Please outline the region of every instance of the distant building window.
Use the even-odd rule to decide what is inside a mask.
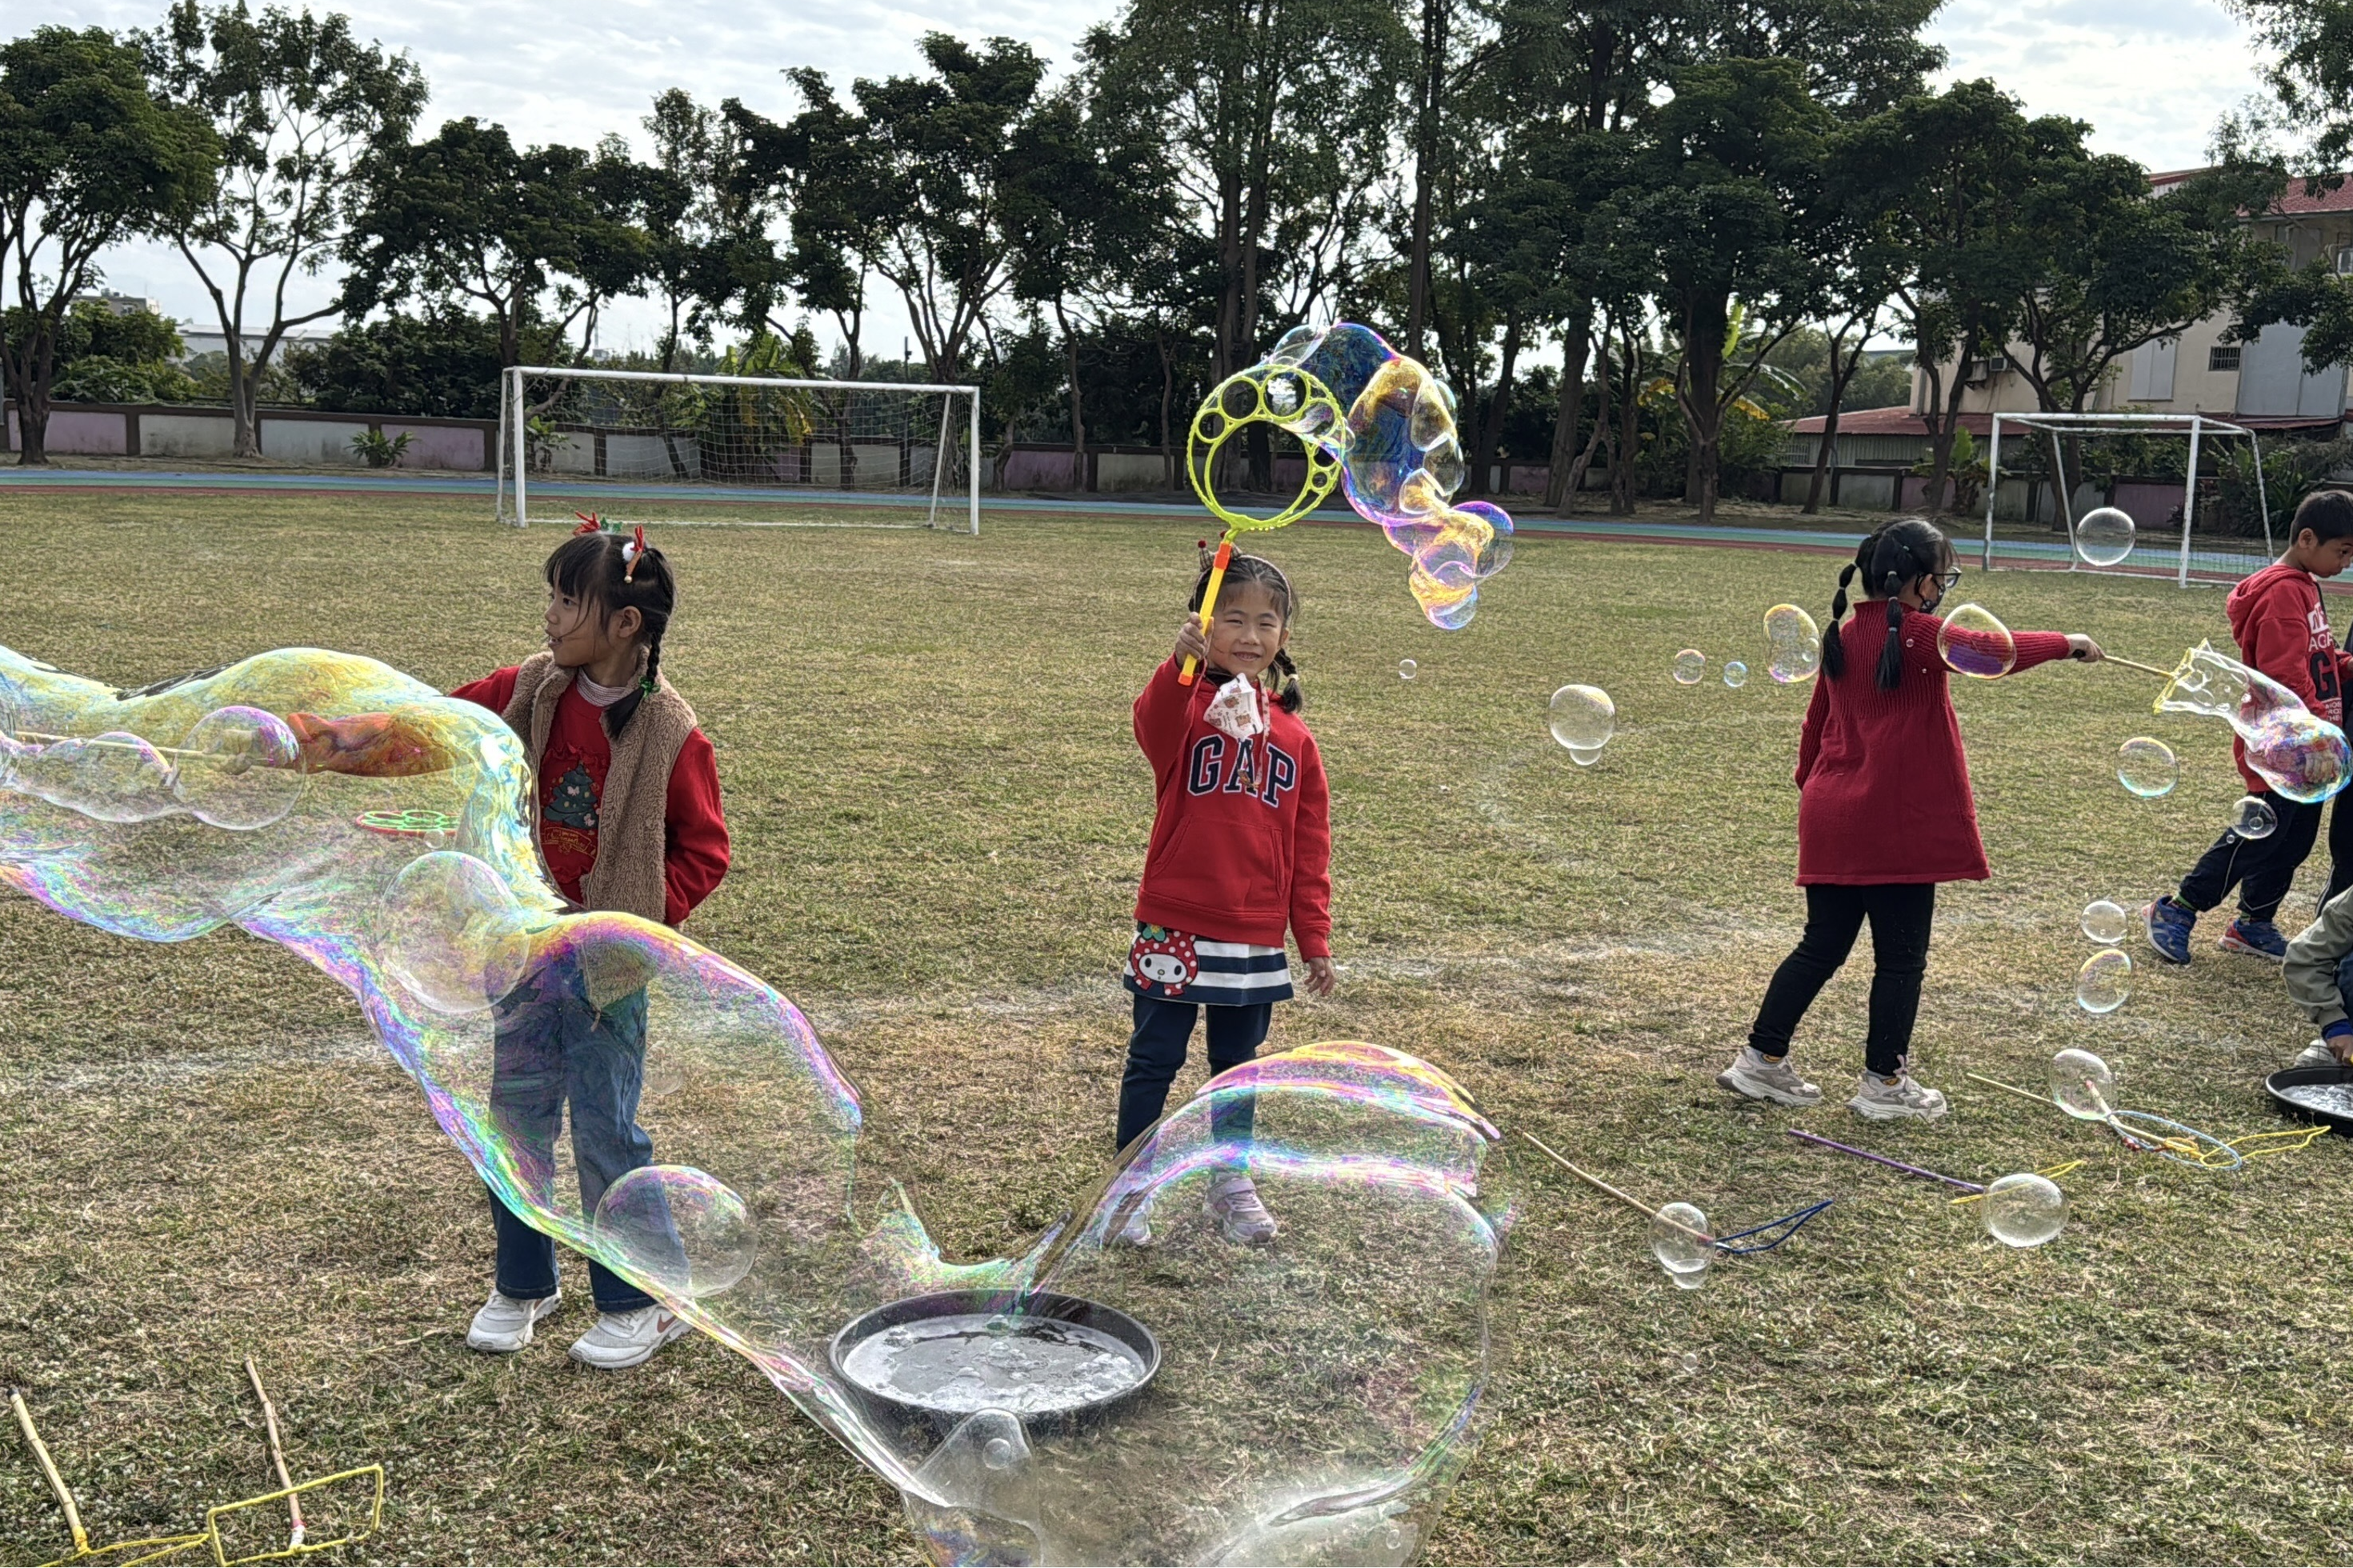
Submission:
[[[2236,372],[2240,369],[2242,349],[2241,345],[2215,345],[2210,349],[2209,368],[2211,372]]]

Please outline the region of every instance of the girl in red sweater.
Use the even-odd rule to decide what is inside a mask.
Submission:
[[[1135,910],[1136,932],[1124,977],[1134,1016],[1118,1109],[1117,1144],[1123,1150],[1159,1121],[1170,1083],[1185,1061],[1197,1016],[1206,1006],[1208,1059],[1213,1075],[1251,1060],[1270,1030],[1272,1005],[1294,994],[1283,943],[1287,927],[1307,965],[1306,989],[1324,996],[1336,983],[1330,954],[1329,796],[1316,743],[1296,714],[1303,704],[1295,668],[1286,649],[1296,604],[1287,577],[1268,560],[1239,554],[1231,559],[1205,637],[1198,617],[1210,574],[1206,561],[1171,658],[1158,668],[1134,706],[1134,733],[1155,773],[1157,811]],[[1278,1231],[1243,1166],[1236,1163],[1213,1177],[1207,1208],[1229,1239],[1256,1246],[1271,1242]],[[1245,1150],[1252,1134],[1253,1106],[1247,1095],[1214,1106],[1211,1130],[1221,1144]],[[1149,1244],[1148,1217],[1140,1210],[1121,1236],[1130,1245]],[[1202,665],[1193,685],[1179,684],[1187,658]]]
[[[1865,539],[1840,576],[1819,678],[1804,725],[1795,781],[1800,789],[1798,883],[1806,889],[1808,915],[1803,937],[1770,983],[1746,1047],[1716,1081],[1735,1093],[1799,1108],[1816,1105],[1821,1094],[1786,1061],[1792,1036],[1819,991],[1843,964],[1866,918],[1872,925],[1874,963],[1863,1074],[1849,1107],[1869,1120],[1936,1120],[1948,1109],[1944,1095],[1912,1079],[1906,1062],[1927,956],[1936,883],[1989,878],[1961,739],[1937,643],[1945,624],[1932,612],[1959,576],[1949,542],[1925,521],[1906,518]],[[2062,658],[2097,661],[2103,651],[2084,635],[2015,633],[2015,670]],[[1860,571],[1867,596],[1846,621],[1848,586]]]
[[[527,747],[539,795],[533,831],[558,889],[576,904],[678,926],[721,881],[731,856],[712,748],[690,708],[660,672],[662,641],[676,601],[673,577],[659,550],[588,522],[547,559],[546,650],[453,692],[501,714]],[[591,1003],[577,957],[548,963],[497,1004],[491,1111],[509,1141],[521,1178],[553,1192],[555,1140],[568,1102],[582,1211],[591,1215],[613,1181],[652,1162],[652,1142],[634,1120],[643,1082],[648,1000],[643,989],[600,1007]],[[560,1301],[554,1241],[528,1226],[491,1193],[496,1242],[495,1288],[471,1323],[467,1343],[482,1352],[519,1352]],[[687,1328],[647,1294],[592,1260],[588,1268],[598,1322],[570,1349],[574,1358],[604,1370],[639,1365]]]

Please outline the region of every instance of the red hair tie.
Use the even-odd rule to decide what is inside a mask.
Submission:
[[[636,566],[643,557],[647,549],[643,525],[638,525],[634,528],[632,540],[624,544],[622,552],[625,565],[624,583],[633,584]]]

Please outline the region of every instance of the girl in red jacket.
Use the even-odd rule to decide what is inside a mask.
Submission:
[[[673,577],[659,550],[588,522],[547,559],[546,649],[453,692],[501,714],[527,747],[540,798],[533,829],[547,868],[565,897],[590,910],[618,910],[677,927],[716,886],[729,867],[729,837],[721,809],[713,752],[690,708],[660,672],[662,640],[676,602]],[[590,1215],[614,1180],[652,1162],[652,1141],[634,1121],[643,1080],[648,999],[642,989],[600,1007],[591,1004],[577,959],[549,963],[496,1004],[491,1112],[509,1140],[520,1177],[553,1191],[555,1140],[568,1102],[582,1211]],[[468,1345],[487,1352],[519,1352],[560,1301],[554,1241],[529,1226],[491,1193],[496,1243],[495,1288],[470,1324]],[[645,1293],[593,1261],[588,1268],[598,1322],[570,1349],[574,1358],[604,1370],[637,1366],[687,1331],[685,1323]]]
[[[1802,939],[1770,983],[1746,1047],[1716,1081],[1736,1094],[1797,1107],[1813,1106],[1821,1095],[1786,1061],[1793,1033],[1820,990],[1843,964],[1866,918],[1872,924],[1874,963],[1863,1073],[1849,1107],[1869,1120],[1936,1120],[1948,1109],[1944,1095],[1912,1079],[1906,1063],[1929,944],[1936,884],[1949,880],[1985,880],[1990,874],[1977,828],[1970,783],[1938,639],[1945,624],[1932,612],[1959,576],[1946,536],[1924,521],[1906,518],[1865,539],[1840,576],[1819,678],[1804,725],[1796,778],[1800,792],[1798,884],[1806,889],[1808,917]],[[2015,633],[2015,670],[2062,658],[2097,661],[2103,651],[2084,635]],[[1867,596],[1846,621],[1848,586],[1860,571]]]
[[[1331,993],[1328,791],[1316,744],[1297,714],[1303,704],[1295,668],[1286,649],[1296,605],[1288,579],[1271,561],[1240,554],[1231,559],[1205,637],[1198,615],[1211,574],[1205,563],[1172,656],[1157,668],[1134,706],[1134,733],[1155,773],[1157,809],[1135,910],[1136,933],[1124,976],[1134,1013],[1118,1110],[1117,1145],[1124,1149],[1159,1121],[1170,1083],[1185,1061],[1198,1014],[1206,1006],[1208,1060],[1213,1075],[1251,1060],[1269,1032],[1273,1004],[1294,994],[1283,943],[1288,927],[1307,966],[1306,989],[1318,996]],[[1256,1246],[1272,1241],[1278,1229],[1240,1163],[1213,1177],[1207,1208],[1229,1239]],[[1245,1150],[1252,1133],[1253,1104],[1242,1095],[1213,1108],[1212,1131],[1222,1145]],[[1122,1235],[1132,1245],[1149,1244],[1148,1220],[1141,1211]],[[1203,667],[1192,686],[1180,684],[1179,671],[1188,658]]]

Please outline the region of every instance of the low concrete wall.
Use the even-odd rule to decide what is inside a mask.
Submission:
[[[351,447],[353,437],[376,429],[393,440],[408,434],[412,441],[395,466],[413,469],[489,471],[494,465],[498,427],[495,421],[454,420],[411,416],[262,409],[258,416],[259,445],[267,458],[306,467],[365,467],[364,460]],[[46,450],[57,456],[89,455],[167,459],[226,459],[233,453],[233,421],[226,407],[183,405],[57,405],[51,410],[47,431]],[[20,449],[17,415],[12,404],[5,408],[5,451]]]

